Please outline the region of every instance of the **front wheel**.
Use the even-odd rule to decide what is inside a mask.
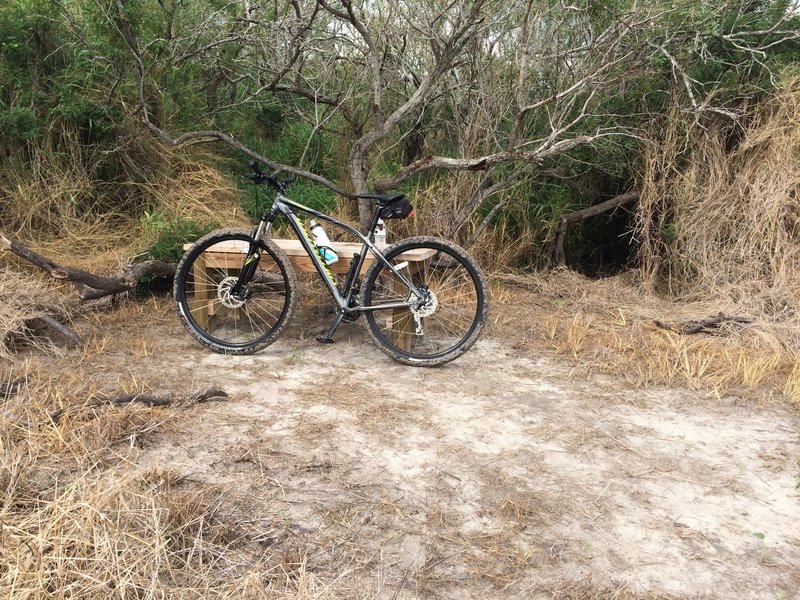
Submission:
[[[382,350],[403,364],[418,366],[438,366],[459,357],[475,343],[484,327],[488,306],[485,279],[474,261],[463,249],[444,239],[429,237],[408,238],[386,250],[384,257],[425,296],[419,299],[403,280],[377,259],[365,276],[361,307],[365,314],[368,332]]]
[[[239,230],[218,230],[200,239],[189,248],[177,267],[174,288],[174,294],[180,317],[190,333],[202,343],[217,352],[229,354],[248,354],[266,347],[278,337],[293,313],[297,287],[295,273],[285,254],[274,242],[262,240],[257,241],[257,265],[249,281],[239,291],[235,287],[245,264],[252,237],[248,232]]]

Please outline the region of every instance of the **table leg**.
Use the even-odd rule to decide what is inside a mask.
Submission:
[[[205,253],[201,253],[194,262],[193,267],[193,274],[195,291],[194,306],[191,310],[194,319],[202,329],[207,330],[209,322],[209,306],[212,286],[208,282],[208,278]]]

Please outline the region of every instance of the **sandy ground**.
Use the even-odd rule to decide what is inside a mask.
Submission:
[[[800,414],[731,397],[720,399],[681,389],[635,389],[614,378],[583,373],[565,359],[517,353],[492,332],[460,359],[438,370],[399,366],[373,346],[356,325],[341,329],[335,345],[319,345],[296,328],[263,352],[247,357],[220,356],[201,348],[175,323],[160,330],[157,341],[131,371],[158,364],[167,378],[188,379],[195,389],[211,383],[225,387],[232,399],[195,406],[175,423],[177,430],[148,436],[136,462],[142,469],[156,466],[219,488],[223,510],[237,514],[252,543],[248,552],[271,554],[285,563],[304,558],[308,570],[334,586],[342,597],[431,598],[550,598],[580,588],[588,594],[617,589],[637,597],[716,598],[800,598]]]

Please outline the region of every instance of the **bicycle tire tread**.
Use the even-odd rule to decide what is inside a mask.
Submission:
[[[188,306],[182,305],[181,300],[185,298],[181,291],[187,276],[202,248],[212,245],[214,240],[235,239],[251,239],[251,233],[241,229],[230,228],[216,230],[198,239],[184,254],[177,267],[173,290],[173,294],[180,320],[192,336],[204,346],[218,353],[232,355],[246,355],[258,352],[276,341],[280,336],[291,319],[297,303],[298,289],[296,274],[285,252],[276,244],[267,238],[260,240],[276,262],[280,262],[286,277],[287,294],[289,298],[288,306],[282,313],[276,326],[264,337],[244,346],[232,346],[212,340],[199,329],[188,316]]]
[[[398,348],[376,332],[377,324],[367,311],[364,325],[370,337],[383,352],[402,364],[412,366],[435,367],[445,364],[461,356],[471,348],[480,337],[485,326],[489,311],[488,292],[485,277],[474,259],[462,248],[446,239],[433,236],[418,236],[402,240],[386,249],[383,253],[387,257],[402,253],[401,247],[418,248],[427,245],[445,247],[458,256],[459,260],[463,262],[472,276],[475,284],[479,305],[474,326],[467,336],[451,349],[439,356],[421,358]],[[362,293],[362,304],[370,294],[370,289],[385,266],[376,260],[365,275]]]

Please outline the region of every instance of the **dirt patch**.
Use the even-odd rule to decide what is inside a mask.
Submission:
[[[308,302],[281,340],[258,354],[242,357],[219,356],[202,348],[180,327],[169,300],[132,303],[83,325],[88,348],[51,359],[31,358],[28,370],[50,410],[76,404],[75,422],[60,425],[60,435],[79,426],[97,428],[81,438],[92,453],[68,473],[42,459],[39,497],[86,462],[83,480],[125,477],[155,507],[148,515],[176,520],[165,538],[176,548],[167,578],[154,559],[152,570],[187,598],[468,597],[531,598],[795,598],[800,587],[800,414],[793,403],[769,401],[770,394],[714,395],[681,387],[635,387],[634,378],[607,374],[556,354],[566,335],[548,333],[542,315],[569,309],[570,298],[556,306],[542,293],[515,291],[514,302],[498,303],[487,335],[462,358],[437,370],[402,367],[377,350],[358,326],[342,327],[334,345],[316,345],[312,335],[330,319],[320,303]],[[194,390],[218,384],[232,395],[228,400],[155,409],[106,407],[95,417],[82,407],[89,393],[149,390]],[[150,552],[149,537],[133,528],[131,538]],[[213,543],[212,562],[197,558],[205,543]],[[178,569],[192,562],[192,580]],[[593,316],[592,335],[603,321]],[[93,520],[87,531],[107,526]],[[142,423],[127,423],[128,411]]]
[[[699,392],[662,388],[636,389],[615,376],[585,374],[565,360],[516,351],[491,333],[462,358],[439,370],[402,367],[379,352],[357,328],[344,329],[333,346],[317,345],[299,328],[256,356],[232,357],[208,353],[175,328],[151,352],[169,357],[169,368],[196,386],[221,383],[234,398],[195,408],[179,419],[178,432],[150,435],[135,461],[140,469],[162,468],[222,489],[221,509],[240,514],[254,554],[300,557],[308,570],[346,596],[413,597],[552,597],[569,582],[596,590],[622,590],[637,596],[791,598],[800,587],[800,492],[800,418],[795,410],[761,405],[732,396],[716,399]]]

